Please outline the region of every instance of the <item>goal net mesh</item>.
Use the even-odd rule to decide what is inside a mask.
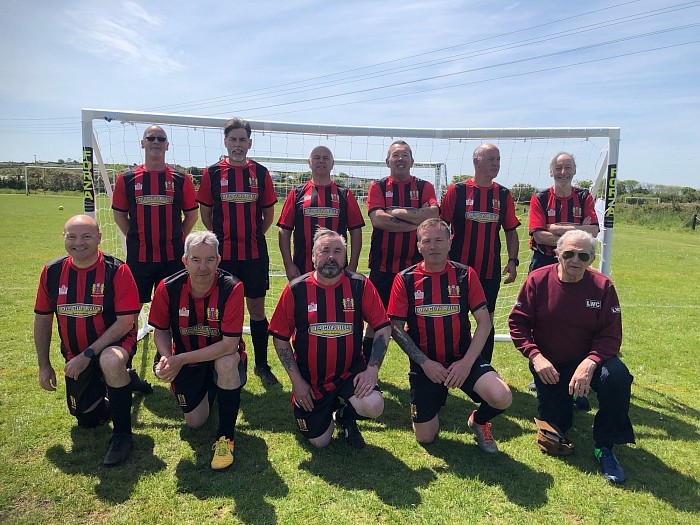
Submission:
[[[516,203],[516,213],[522,225],[518,230],[520,242],[519,256],[520,266],[516,283],[501,286],[495,317],[496,332],[499,340],[507,339],[507,318],[519,289],[526,276],[530,257],[528,227],[528,208],[533,189],[541,190],[551,186],[548,163],[554,154],[565,151],[575,155],[577,167],[575,181],[590,181],[595,196],[606,191],[605,177],[608,167],[609,136],[598,128],[587,134],[585,128],[520,130],[506,129],[473,130],[366,128],[251,121],[253,144],[248,156],[269,168],[279,202],[275,208],[275,224],[285,197],[294,186],[311,178],[306,158],[313,148],[320,145],[328,146],[336,157],[332,177],[352,189],[365,215],[362,253],[358,270],[366,275],[372,226],[366,215],[366,198],[369,184],[388,175],[385,159],[388,148],[397,139],[407,140],[412,149],[415,163],[411,173],[434,184],[439,201],[451,182],[473,175],[472,151],[481,143],[490,142],[498,146],[501,154],[501,169],[496,181],[512,190]],[[111,210],[111,189],[118,173],[143,163],[140,141],[146,128],[154,124],[161,126],[170,138],[166,163],[190,174],[197,186],[203,169],[227,155],[223,143],[223,125],[226,119],[169,115],[83,110],[83,144],[91,143],[94,149],[95,213],[103,233],[102,249],[125,259],[125,242],[113,220]],[[266,300],[266,312],[270,317],[286,281],[277,239],[277,228],[274,224],[266,234],[270,256],[271,287]],[[502,259],[505,264],[505,244],[502,236]],[[194,230],[205,228],[199,220]]]

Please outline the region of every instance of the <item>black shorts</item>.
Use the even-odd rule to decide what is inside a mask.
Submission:
[[[497,297],[499,292],[501,283],[500,278],[488,279],[483,279],[479,279],[483,289],[487,303],[487,308],[490,314],[495,311]]]
[[[532,256],[528,272],[531,272],[536,269],[553,264],[556,264],[558,261],[557,257],[553,255],[552,256],[546,255],[537,250],[534,250]]]
[[[388,308],[388,305],[390,298],[394,280],[396,274],[394,273],[383,272],[378,270],[370,270],[369,279],[375,287],[380,297],[385,308]]]
[[[424,423],[433,419],[447,400],[448,388],[442,384],[432,382],[425,374],[420,366],[411,362],[411,370],[409,374],[411,401],[411,414],[413,423]],[[476,360],[468,376],[460,388],[466,394],[475,402],[479,404],[483,401],[478,394],[474,392],[474,386],[478,379],[489,372],[495,372],[494,367],[479,355]]]
[[[82,414],[99,400],[106,396],[106,383],[101,369],[99,365],[99,357],[94,357],[90,362],[87,368],[75,379],[65,376],[67,403],[70,414],[76,417]],[[136,352],[136,345],[132,348],[124,348],[130,357],[126,367],[130,367],[133,357]],[[109,344],[106,348],[117,346],[121,346],[120,342]],[[62,353],[65,351],[62,346]]]
[[[229,260],[228,261],[222,260],[219,265],[219,267],[235,276],[243,282],[245,297],[252,298],[260,298],[266,296],[266,292],[269,288],[269,257],[266,256],[258,259],[237,261]]]
[[[83,372],[75,379],[65,376],[67,404],[70,414],[77,418],[83,414],[100,400],[105,398],[106,394],[106,384],[97,358],[94,358]]]
[[[340,398],[342,398],[346,401],[354,395],[355,388],[353,382],[355,376],[365,370],[366,366],[364,362],[358,361],[353,367],[351,374],[337,389],[318,400],[314,399],[314,406],[312,411],[306,411],[293,402],[293,410],[300,432],[308,439],[316,438],[324,434],[331,424],[333,412],[341,407]],[[380,391],[379,387],[375,385],[375,390]]]
[[[183,413],[188,413],[197,408],[209,391],[215,389],[217,376],[215,368],[214,361],[207,361],[205,362],[183,366],[178,374],[171,384],[171,389]],[[239,362],[238,369],[242,388],[247,380],[247,360],[241,359]]]
[[[151,301],[154,287],[158,285],[160,281],[184,269],[184,265],[181,259],[163,262],[143,262],[133,261],[127,258],[127,263],[132,273],[138,289],[139,299],[140,303],[146,303]]]

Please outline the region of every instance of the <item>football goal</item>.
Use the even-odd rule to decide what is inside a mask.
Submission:
[[[550,186],[549,162],[553,155],[562,151],[573,153],[577,164],[577,180],[592,181],[591,192],[600,199],[601,225],[600,270],[609,276],[613,234],[615,190],[620,129],[610,127],[455,129],[426,129],[291,123],[249,120],[253,129],[253,145],[248,155],[270,169],[279,202],[276,207],[275,223],[281,209],[281,203],[291,188],[310,177],[307,159],[311,150],[318,145],[328,146],[335,155],[333,178],[352,189],[366,213],[365,200],[370,183],[388,175],[385,159],[389,146],[397,139],[406,140],[411,146],[415,162],[412,175],[433,182],[439,200],[451,182],[473,176],[472,152],[482,142],[491,142],[498,146],[501,153],[501,169],[496,182],[508,187],[545,189]],[[161,126],[170,138],[166,162],[190,174],[197,184],[203,168],[217,162],[226,152],[223,142],[223,129],[226,118],[106,110],[84,109],[82,113],[82,155],[84,202],[85,212],[96,216],[103,232],[103,250],[125,258],[123,239],[111,217],[111,197],[115,174],[143,162],[140,142],[145,128],[154,124]],[[515,211],[523,225],[519,229],[521,263],[516,283],[501,287],[495,321],[498,340],[508,339],[507,316],[526,274],[530,256],[527,205],[523,199]],[[268,233],[268,245],[271,259],[271,289],[267,297],[266,310],[270,316],[286,281],[277,242],[277,229],[274,225]],[[371,224],[366,217],[359,271],[365,273],[367,268]],[[204,229],[200,221],[194,229]]]

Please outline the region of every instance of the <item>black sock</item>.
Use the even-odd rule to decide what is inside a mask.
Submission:
[[[217,432],[217,438],[224,436],[229,439],[233,439],[238,414],[240,406],[241,387],[231,390],[221,388],[217,386],[219,425]]]
[[[255,366],[259,368],[269,369],[269,366],[267,362],[268,346],[268,328],[269,324],[267,319],[259,320],[252,320],[251,318],[250,323],[251,338],[253,346],[255,359]]]
[[[477,424],[481,425],[485,424],[498,415],[504,412],[506,410],[497,409],[493,408],[485,402],[482,402],[474,415],[474,420]]]
[[[131,382],[127,385],[117,388],[107,385],[107,391],[113,426],[114,433],[126,433],[131,434],[132,430],[131,425],[132,387]]]
[[[362,353],[364,356],[366,364],[368,363],[372,353],[373,342],[373,338],[364,337],[362,341]]]
[[[353,405],[347,400],[345,404],[339,411],[339,416],[340,420],[344,422],[348,422],[360,420],[367,420],[371,418],[369,418],[358,414]]]

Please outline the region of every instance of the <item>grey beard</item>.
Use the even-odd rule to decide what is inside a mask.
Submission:
[[[341,274],[342,270],[339,264],[326,263],[316,268],[319,273],[325,278],[334,278]]]

